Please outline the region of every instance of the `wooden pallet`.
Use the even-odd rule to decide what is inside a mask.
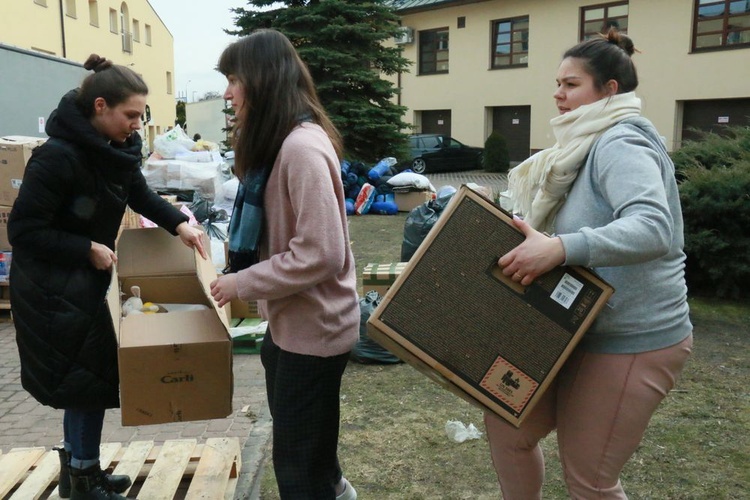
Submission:
[[[119,443],[102,443],[100,451],[100,462],[103,468],[114,467],[113,474],[124,474],[131,477],[134,485],[122,495],[145,500],[202,499],[232,500],[241,466],[240,447],[238,438],[213,438],[200,445],[195,439],[168,440],[161,445],[154,445],[153,441],[135,441],[124,447]],[[24,500],[35,499],[59,499],[56,486],[59,475],[59,463],[58,452],[40,447],[12,449],[6,453],[0,452],[0,499]]]

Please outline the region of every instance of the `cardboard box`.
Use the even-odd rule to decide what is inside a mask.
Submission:
[[[261,316],[259,310],[257,301],[246,302],[239,299],[234,299],[230,301],[229,307],[230,317],[242,319],[247,318],[260,318]],[[228,240],[224,240],[224,252],[225,262],[228,262]]]
[[[230,312],[231,318],[246,319],[256,319],[260,317],[257,301],[246,302],[239,299],[233,299],[228,306]]]
[[[589,270],[578,267],[557,267],[539,278],[527,288],[504,276],[497,263],[498,258],[522,242],[525,236],[512,225],[511,216],[485,197],[463,186],[454,196],[427,237],[369,319],[367,332],[371,338],[451,391],[484,410],[494,412],[517,427],[527,416],[598,313],[613,293],[613,289]]]
[[[210,296],[210,283],[217,277],[212,261],[202,259],[199,254],[160,228],[124,229],[117,243],[118,264],[112,278],[108,301],[118,339],[122,422],[125,426],[223,418],[231,413],[233,389],[231,339],[229,333],[229,318],[225,308],[219,308]],[[203,310],[149,314],[133,314],[121,319],[120,290],[128,298],[132,285],[139,285],[143,301],[159,304],[197,304],[205,306]],[[204,247],[208,246],[208,236],[204,237]]]
[[[362,281],[362,298],[371,290],[377,291],[383,297],[393,284],[398,276],[402,273],[406,266],[407,262],[399,262],[397,263],[387,263],[383,264],[377,263],[368,263],[363,270]]]
[[[394,200],[400,212],[409,212],[416,207],[433,199],[435,194],[431,191],[409,191],[407,192],[394,192]]]
[[[13,250],[8,240],[7,227],[8,218],[10,214],[12,207],[6,206],[0,206],[0,251],[8,251]]]
[[[19,136],[8,136],[0,138],[0,205],[11,206],[16,198],[21,185],[26,165],[34,148],[44,143],[46,138]]]

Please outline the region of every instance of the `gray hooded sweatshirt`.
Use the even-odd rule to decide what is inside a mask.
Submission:
[[[593,146],[555,221],[555,234],[561,238],[566,254],[565,264],[591,267],[605,280],[615,288],[615,292],[579,345],[587,351],[599,353],[636,353],[664,348],[680,342],[692,333],[684,274],[685,259],[682,215],[673,164],[660,137],[651,122],[641,116],[622,121],[603,134]]]

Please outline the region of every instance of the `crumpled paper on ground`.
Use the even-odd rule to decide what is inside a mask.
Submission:
[[[459,443],[472,439],[479,439],[482,434],[473,424],[469,424],[468,427],[460,421],[448,420],[445,426],[446,435],[452,440]]]

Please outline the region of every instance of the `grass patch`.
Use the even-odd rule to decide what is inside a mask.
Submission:
[[[365,365],[350,363],[344,375],[341,397],[341,423],[340,458],[344,472],[363,500],[399,499],[422,500],[499,499],[500,493],[485,437],[481,411],[445,390],[408,365]],[[694,351],[678,385],[657,411],[641,445],[623,471],[622,482],[630,499],[703,500],[750,498],[750,406],[749,401],[750,359],[747,346],[750,330],[750,305],[694,298],[690,300],[691,314],[695,327]],[[405,214],[393,216],[350,217],[351,238],[359,277],[367,262],[395,262],[399,260]],[[567,499],[556,450],[556,439],[553,433],[543,443],[547,466],[544,498]],[[481,439],[456,444],[446,437],[444,427],[447,420],[460,420],[466,424],[473,423],[483,434]],[[272,467],[269,459],[261,483],[261,499],[268,500],[279,499]]]

